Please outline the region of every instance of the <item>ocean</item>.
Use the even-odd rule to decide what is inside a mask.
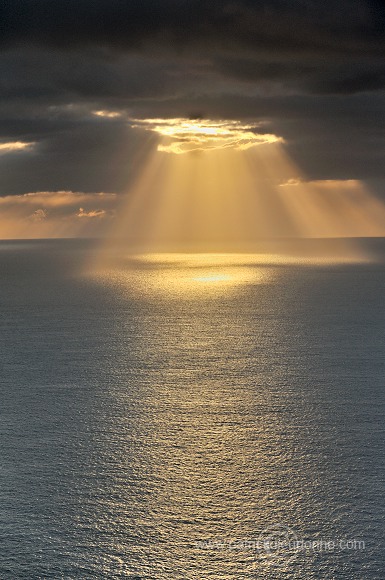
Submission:
[[[251,255],[174,255],[130,256],[108,269],[95,269],[95,246],[87,240],[7,241],[0,242],[0,579],[67,579],[226,580],[230,579],[381,580],[385,577],[385,439],[385,307],[385,240],[365,241],[375,257],[368,260],[303,260]]]

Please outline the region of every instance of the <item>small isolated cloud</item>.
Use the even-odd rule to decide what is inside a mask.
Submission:
[[[102,218],[106,217],[107,213],[105,210],[101,209],[86,211],[81,207],[76,215],[76,217],[81,218]]]
[[[28,218],[35,222],[40,222],[48,218],[48,211],[43,209],[36,209]]]
[[[181,154],[193,151],[205,151],[231,148],[240,150],[244,150],[257,145],[283,142],[283,138],[272,134],[256,132],[253,126],[234,120],[192,120],[181,118],[173,119],[153,119],[131,120],[132,127],[145,129],[156,133],[161,136],[162,141],[158,146],[158,151],[169,153]]]
[[[309,180],[298,178],[292,178],[279,184],[280,187],[307,188],[305,187],[313,188],[317,188],[321,191],[345,191],[352,192],[361,190],[363,186],[362,181],[354,179],[334,180],[335,179],[315,180]]]
[[[303,182],[300,178],[292,178],[278,185],[281,187],[290,187],[297,186]]]
[[[122,115],[120,112],[107,110],[99,110],[97,111],[93,111],[93,115],[97,116],[98,117],[107,118],[111,119],[121,117]]]

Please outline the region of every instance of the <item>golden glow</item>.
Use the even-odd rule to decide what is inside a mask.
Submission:
[[[107,193],[93,194],[66,192],[44,192],[0,198],[0,237],[57,237],[107,234],[106,254],[110,256],[109,244],[116,245],[116,239],[120,240],[122,249],[131,253],[154,252],[241,252],[257,252],[260,238],[350,238],[385,236],[385,205],[371,193],[365,183],[357,180],[334,180],[310,181],[288,156],[281,136],[256,132],[261,126],[230,120],[162,119],[126,120],[132,126],[159,135],[158,149],[152,151],[138,177],[125,197]],[[32,143],[12,142],[0,144],[0,154],[32,147]],[[94,111],[97,116],[111,118],[118,116],[117,111]],[[226,283],[210,279],[205,284]],[[362,253],[357,251],[357,258],[361,259]]]
[[[373,196],[364,183],[358,180],[334,180],[308,181],[299,179],[294,181],[290,180],[286,183],[282,183],[277,191],[279,198],[284,205],[301,235],[305,237],[365,237],[385,236],[385,207],[382,201]]]
[[[117,200],[117,195],[112,193],[91,193],[64,191],[48,191],[0,197],[0,238],[6,239],[17,238],[41,238],[97,236],[105,232],[107,224],[114,219]]]
[[[227,275],[219,274],[210,274],[212,275],[200,276],[192,278],[193,281],[201,282],[206,283],[211,283],[222,282],[231,280],[231,276]]]
[[[119,217],[113,226],[110,237],[121,240],[121,247],[132,253],[153,252],[241,252],[257,252],[259,240],[267,238],[353,238],[385,235],[385,205],[373,196],[363,183],[356,180],[334,181],[308,181],[287,155],[281,143],[274,142],[245,150],[226,148],[181,155],[167,155],[154,151],[138,180],[127,196],[126,207],[122,205]],[[362,259],[362,253],[355,244],[347,253],[347,259]],[[165,131],[174,131],[174,125],[165,123]],[[215,125],[215,131],[224,129]],[[339,246],[337,258],[341,258]],[[329,252],[326,258],[333,259]],[[317,252],[316,259],[322,258]]]
[[[151,296],[155,293],[202,298],[230,292],[245,284],[259,284],[268,283],[273,275],[273,268],[263,264],[257,257],[252,255],[232,254],[196,254],[160,253],[130,256],[114,264],[112,268],[92,270],[91,275],[103,280],[104,285],[107,279],[125,292],[134,293],[138,292],[142,296],[147,294]]]
[[[180,253],[149,253],[137,255],[124,254],[118,255],[116,251],[111,251],[110,259],[97,266],[91,266],[88,273],[93,280],[100,281],[104,285],[109,284],[114,287],[114,291],[130,297],[137,295],[151,299],[157,295],[186,299],[210,299],[231,294],[248,285],[264,285],[272,283],[280,274],[282,267],[292,264],[305,266],[309,264],[316,265],[339,263],[358,262],[358,255],[350,256],[343,246],[340,255],[321,256],[317,257],[313,255],[309,257],[291,255],[266,253],[253,254],[207,253],[192,254]]]
[[[108,118],[110,119],[117,118],[122,116],[120,112],[115,111],[103,110],[99,110],[97,111],[93,111],[93,115],[104,118]]]
[[[283,142],[282,138],[272,134],[259,133],[255,131],[255,127],[232,120],[191,120],[180,118],[173,119],[154,119],[132,120],[132,126],[152,131],[163,137],[162,143],[158,145],[158,152],[181,154],[193,151],[206,151],[230,148],[244,150],[254,146],[268,143]]]
[[[11,152],[23,150],[32,148],[35,144],[35,142],[28,142],[16,141],[14,142],[10,142],[0,143],[0,154],[10,153]]]

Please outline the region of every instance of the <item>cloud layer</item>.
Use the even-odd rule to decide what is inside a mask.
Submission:
[[[380,0],[333,1],[291,0],[237,0],[129,0],[13,0],[0,6],[0,195],[16,195],[38,190],[105,191],[126,192],[147,152],[159,145],[158,137],[127,122],[127,118],[146,119],[204,118],[213,120],[235,119],[245,126],[263,126],[265,133],[282,136],[287,150],[309,179],[362,179],[373,182],[380,193],[384,190],[385,170],[382,160],[385,152],[385,33],[385,7]]]

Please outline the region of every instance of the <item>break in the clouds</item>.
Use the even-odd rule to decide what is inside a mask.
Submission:
[[[198,151],[220,150],[229,148],[237,150],[245,150],[256,145],[283,142],[282,138],[272,134],[258,132],[257,128],[232,120],[222,121],[180,119],[154,119],[130,120],[133,127],[151,131],[159,135],[163,138],[157,149],[162,152],[180,154]],[[104,116],[109,117],[115,113],[104,112]]]
[[[344,0],[317,2],[302,0],[233,1],[229,0],[127,0],[13,0],[0,6],[0,196],[17,195],[33,191],[109,191],[119,193],[126,192],[147,151],[159,146],[159,134],[132,125],[127,120],[198,118],[213,121],[234,119],[243,126],[259,128],[252,133],[279,136],[285,149],[309,179],[364,180],[375,184],[377,193],[381,194],[385,178],[383,159],[385,151],[385,32],[385,8],[381,0]],[[171,148],[181,150],[184,146],[174,138]]]
[[[382,0],[357,0],[353,3],[348,0],[325,0],[321,3],[301,0],[237,0],[213,0],[209,2],[202,0],[132,0],[123,2],[118,0],[14,0],[1,6],[1,19],[4,24],[2,39],[3,45],[25,42],[54,47],[81,47],[94,45],[111,46],[120,50],[159,46],[165,48],[171,47],[185,50],[186,46],[197,47],[230,46],[249,51],[261,49],[281,54],[300,53],[310,49],[316,52],[357,53],[364,47],[372,53],[380,55],[384,20]]]

